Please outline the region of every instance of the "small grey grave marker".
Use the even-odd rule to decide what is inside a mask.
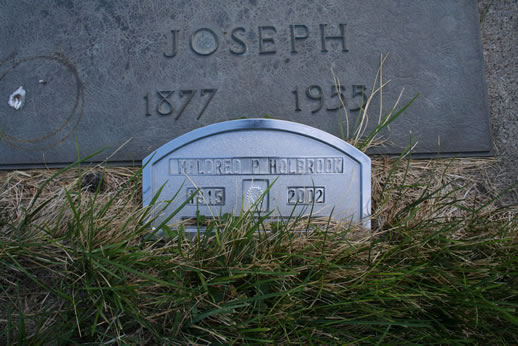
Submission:
[[[369,157],[344,141],[323,131],[304,125],[286,121],[265,119],[248,119],[223,122],[192,131],[165,144],[143,160],[143,196],[144,206],[148,205],[159,189],[163,186],[158,202],[166,202],[177,194],[176,200],[156,219],[161,221],[175,210],[199,189],[198,194],[171,220],[173,224],[196,217],[197,212],[207,217],[217,217],[226,213],[238,215],[241,210],[256,207],[255,211],[264,214],[271,212],[272,218],[294,215],[325,217],[359,223],[370,228],[371,166]],[[255,203],[264,194],[262,204]]]

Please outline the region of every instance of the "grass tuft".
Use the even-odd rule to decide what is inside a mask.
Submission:
[[[53,171],[2,172],[0,203],[0,342],[9,344],[34,343],[103,343],[110,344],[143,343],[194,344],[217,343],[472,343],[516,343],[518,332],[518,251],[516,209],[499,207],[492,199],[496,195],[480,173],[491,164],[491,160],[464,159],[425,161],[411,161],[401,158],[373,160],[373,230],[321,220],[296,219],[268,224],[246,212],[239,216],[226,216],[218,220],[203,220],[211,231],[194,238],[187,237],[184,229],[168,230],[168,239],[150,238],[149,209],[140,209],[140,170],[125,168],[104,168],[104,191],[91,192],[81,185],[82,178],[91,169],[73,168],[62,171],[56,178]]]

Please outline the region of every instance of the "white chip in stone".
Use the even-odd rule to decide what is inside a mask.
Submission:
[[[12,93],[9,98],[8,104],[15,109],[18,110],[22,107],[25,101],[26,93],[25,89],[21,85],[17,90]]]

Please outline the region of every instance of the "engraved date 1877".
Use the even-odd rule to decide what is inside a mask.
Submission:
[[[161,116],[174,116],[174,120],[179,120],[193,100],[199,105],[195,106],[190,106],[197,109],[196,121],[200,119],[204,113],[217,92],[217,89],[182,89],[180,90],[160,90],[155,93],[148,93],[144,96],[146,116],[150,116],[155,113]]]

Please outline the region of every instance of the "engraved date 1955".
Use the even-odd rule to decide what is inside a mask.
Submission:
[[[295,108],[295,112],[301,112],[305,106],[309,109],[311,103],[315,105],[311,108],[311,113],[315,113],[320,112],[323,108],[327,111],[337,111],[345,107],[350,111],[354,112],[359,111],[365,106],[368,98],[367,89],[364,85],[352,85],[351,92],[347,93],[345,86],[341,85],[331,85],[330,88],[324,88],[320,85],[315,84],[301,90],[297,87],[291,92],[294,94]],[[301,106],[301,98],[300,94],[306,95],[307,105],[303,105]]]

